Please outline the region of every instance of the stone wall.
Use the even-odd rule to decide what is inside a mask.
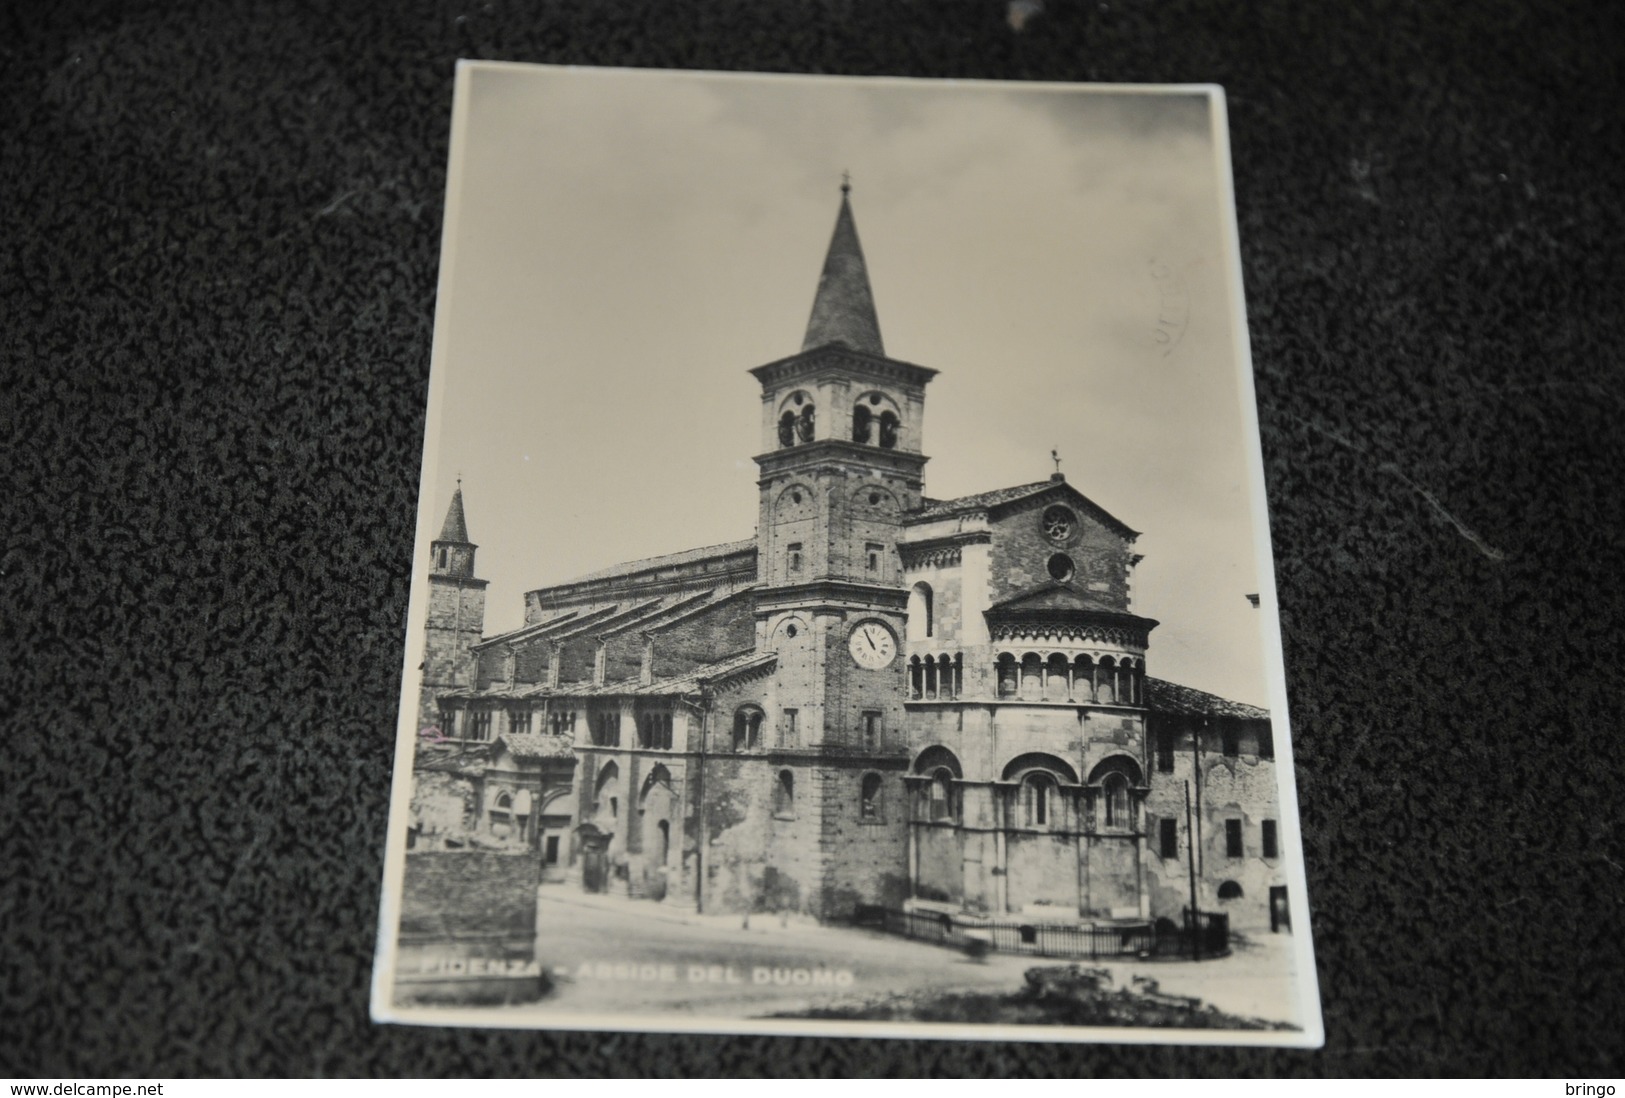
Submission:
[[[534,938],[536,923],[536,890],[539,866],[533,853],[515,854],[486,851],[408,851],[402,889],[401,935],[437,938],[461,935],[507,936],[517,939]]]
[[[1201,733],[1199,760],[1194,751],[1201,718],[1155,714],[1150,719],[1151,790],[1145,805],[1147,883],[1151,893],[1153,915],[1177,919],[1190,901],[1188,845],[1191,839],[1184,805],[1187,782],[1192,790],[1193,814],[1199,822],[1200,842],[1197,852],[1197,900],[1202,909],[1227,913],[1234,928],[1269,927],[1269,889],[1288,883],[1275,762],[1257,754],[1261,736],[1267,735],[1268,721],[1238,722],[1238,755],[1225,757],[1219,725],[1212,725]],[[1173,770],[1157,770],[1156,738],[1163,729],[1173,734]],[[1161,856],[1160,821],[1174,819],[1177,843],[1174,857]],[[1241,824],[1242,855],[1232,858],[1227,850],[1226,822],[1233,820]],[[1276,824],[1276,856],[1263,857],[1264,821]],[[1241,888],[1241,897],[1220,899],[1218,890],[1228,880]]]
[[[450,577],[430,576],[424,656],[419,693],[418,729],[437,724],[439,719],[438,696],[449,690],[469,687],[474,681],[474,661],[471,650],[479,641],[483,629],[485,606],[485,581]]]
[[[1070,501],[1046,497],[1014,509],[996,521],[992,557],[992,602],[1004,601],[1016,594],[1051,581],[1047,563],[1055,553],[1064,553],[1073,560],[1077,575],[1072,585],[1120,610],[1128,610],[1128,564],[1131,553],[1130,545],[1122,536]],[[1078,527],[1064,544],[1058,544],[1045,537],[1040,525],[1043,511],[1059,502],[1078,516]]]
[[[414,840],[418,845],[436,848],[443,846],[447,840],[463,844],[471,835],[478,817],[480,793],[477,781],[465,776],[445,772],[415,771],[413,777],[410,818],[416,832]]]

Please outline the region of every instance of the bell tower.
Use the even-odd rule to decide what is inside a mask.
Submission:
[[[431,544],[428,608],[418,723],[419,730],[439,723],[438,696],[446,691],[475,686],[473,646],[482,638],[487,580],[474,577],[475,545],[469,540],[460,481],[453,496],[440,535]]]
[[[774,835],[774,862],[800,882],[806,906],[820,916],[848,914],[852,895],[876,896],[876,868],[903,856],[901,818],[896,829],[859,816],[867,785],[906,764],[903,649],[907,604],[898,547],[904,515],[920,506],[925,458],[921,448],[925,387],[937,371],[886,356],[850,198],[850,185],[843,182],[840,206],[800,353],[751,370],[761,385],[763,452],[755,458],[759,466],[758,589],[755,610],[760,644],[779,653],[774,685],[776,755],[797,784],[798,827]]]

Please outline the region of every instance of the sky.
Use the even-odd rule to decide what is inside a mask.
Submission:
[[[941,371],[927,388],[923,440],[927,496],[943,499],[1047,478],[1056,448],[1069,483],[1141,534],[1133,610],[1159,620],[1147,657],[1150,674],[1254,704],[1270,704],[1262,620],[1245,597],[1269,586],[1258,569],[1256,468],[1226,173],[1206,90],[1134,91],[1047,85],[728,75],[477,64],[459,71],[419,533],[422,566],[460,476],[479,575],[488,579],[487,635],[521,625],[523,592],[625,560],[752,537],[757,513],[755,454],[762,452],[759,388],[748,369],[799,352],[838,205],[846,171],[887,355]]]

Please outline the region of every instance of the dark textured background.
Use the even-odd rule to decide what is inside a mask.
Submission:
[[[0,1074],[1022,1073],[1464,1073],[1619,1074],[1625,1037],[1625,838],[1621,832],[1621,464],[1622,222],[1619,4],[1062,1],[1015,34],[999,0],[560,0],[331,5],[20,3],[0,12],[0,730]],[[422,432],[454,59],[460,56],[583,64],[1058,80],[1211,81],[1226,85],[1328,1045],[1321,1053],[445,1031],[371,1026],[366,1013]]]

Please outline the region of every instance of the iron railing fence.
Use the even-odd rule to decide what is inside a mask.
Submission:
[[[1153,955],[1218,957],[1229,953],[1228,917],[1221,913],[1198,912],[1193,933],[1189,911],[1184,912],[1184,926],[1168,921],[1090,925],[954,917],[951,913],[917,910],[904,910],[875,905],[859,905],[853,922],[914,939],[970,950],[989,949],[1004,953],[1073,958],[1143,957]],[[1193,949],[1193,937],[1200,951]]]

